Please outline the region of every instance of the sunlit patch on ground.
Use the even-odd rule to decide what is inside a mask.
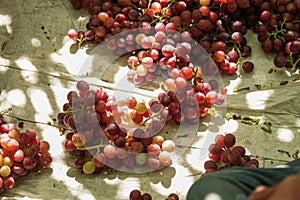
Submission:
[[[282,142],[291,142],[294,138],[294,133],[290,130],[286,128],[279,128],[277,132],[277,138]]]

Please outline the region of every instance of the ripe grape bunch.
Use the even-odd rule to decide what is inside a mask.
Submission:
[[[78,31],[72,28],[69,32],[69,37],[82,44],[86,41],[94,41],[98,44],[107,40],[108,49],[115,52],[119,55],[136,50],[140,46],[135,42],[133,34],[125,34],[117,39],[111,36],[124,33],[129,30],[137,29],[144,33],[148,33],[151,28],[155,28],[156,32],[164,31],[169,32],[175,31],[180,33],[183,38],[187,39],[191,38],[200,44],[210,55],[217,64],[221,73],[230,75],[235,74],[239,66],[246,73],[251,72],[254,68],[254,64],[250,61],[243,60],[251,55],[252,49],[248,44],[245,36],[250,28],[259,34],[259,41],[263,42],[262,49],[266,52],[271,52],[274,46],[279,55],[287,58],[285,64],[283,57],[277,58],[275,63],[281,62],[281,64],[274,64],[278,67],[287,66],[292,66],[295,70],[299,65],[297,48],[299,39],[299,0],[287,0],[279,1],[271,0],[267,1],[257,0],[245,0],[241,1],[231,0],[211,0],[189,1],[185,0],[175,1],[170,1],[162,0],[156,1],[134,0],[118,0],[116,3],[111,1],[89,0],[72,0],[71,3],[75,9],[83,8],[87,9],[90,15],[90,19],[86,27],[87,31]],[[151,79],[151,75],[147,78]]]
[[[258,39],[261,43],[261,47],[264,52],[269,53],[277,53],[274,59],[274,63],[276,67],[280,68],[284,67],[291,68],[292,72],[299,68],[300,64],[300,13],[299,15],[300,7],[300,0],[281,0],[279,1],[273,1],[263,2],[258,8],[260,9],[261,13],[259,17],[261,23],[256,26],[255,29],[258,35]]]
[[[48,141],[41,141],[38,137],[35,130],[27,130],[23,132],[18,129],[14,123],[8,123],[6,119],[0,114],[0,192],[13,188],[16,180],[20,177],[26,176],[30,172],[36,170],[36,169],[51,166],[52,158],[49,152],[48,153],[50,147]]]
[[[79,92],[73,91],[69,92],[67,96],[68,102],[63,105],[63,112],[58,114],[58,120],[70,129],[71,129],[66,135],[64,146],[66,150],[73,153],[76,157],[73,165],[78,169],[82,169],[85,174],[90,174],[97,172],[106,167],[123,170],[130,169],[137,167],[154,170],[170,165],[172,161],[172,153],[175,148],[175,143],[171,140],[166,140],[158,134],[162,127],[164,122],[162,116],[164,116],[159,107],[152,105],[152,107],[146,105],[145,101],[138,101],[134,96],[116,99],[101,88],[92,89],[88,83],[84,81],[77,81],[77,88]]]
[[[162,78],[163,84],[162,85],[166,92],[158,95],[158,99],[151,102],[157,107],[159,105],[168,111],[167,120],[173,119],[179,124],[185,121],[193,123],[197,123],[199,119],[205,117],[211,107],[216,104],[218,105],[223,104],[225,99],[224,94],[227,92],[221,87],[216,79],[211,79],[208,84],[203,80],[203,75],[218,73],[218,68],[210,63],[208,58],[199,58],[199,56],[193,56],[193,50],[200,53],[202,48],[197,47],[197,43],[190,38],[184,37],[184,35],[179,33],[169,34],[165,33],[165,29],[161,27],[161,30],[154,33],[154,35],[141,33],[137,34],[135,39],[141,47],[139,51],[127,58],[127,63],[130,70],[127,75],[129,80],[138,86],[150,83],[155,82],[155,77]],[[198,65],[193,65],[192,60]]]
[[[151,194],[147,193],[143,193],[143,195],[140,190],[136,189],[131,191],[129,196],[129,200],[152,200],[152,198]],[[172,194],[169,194],[167,198],[164,200],[179,200],[179,196],[175,193],[170,193]]]
[[[257,159],[251,159],[251,157],[247,155],[245,155],[246,151],[244,147],[240,146],[235,146],[236,140],[235,136],[232,134],[226,134],[225,136],[223,135],[217,135],[215,138],[215,143],[211,144],[209,148],[209,156],[210,160],[206,161],[204,164],[205,171],[204,175],[207,174],[212,173],[218,170],[222,170],[222,169],[231,167],[236,166],[242,167],[257,168],[259,167],[259,163]]]

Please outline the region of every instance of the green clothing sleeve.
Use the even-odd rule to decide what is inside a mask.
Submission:
[[[294,161],[289,163],[284,167],[270,168],[257,168],[259,169],[237,167],[229,168],[218,171],[211,174],[208,174],[202,177],[194,183],[188,191],[187,200],[246,200],[248,196],[257,186],[262,185],[271,186],[276,184],[286,177],[293,174],[300,173],[300,158]]]

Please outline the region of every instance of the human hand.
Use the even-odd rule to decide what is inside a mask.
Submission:
[[[287,177],[277,184],[271,187],[263,186],[259,186],[249,195],[248,200],[295,200],[299,200],[300,198],[300,174],[296,175],[292,175]]]

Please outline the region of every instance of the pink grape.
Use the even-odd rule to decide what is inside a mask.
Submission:
[[[106,145],[103,150],[104,155],[108,158],[115,158],[116,154],[116,148],[112,145],[108,144],[110,145]]]
[[[169,91],[176,91],[176,87],[177,89],[174,79],[170,78],[164,81],[164,88]]]
[[[149,166],[150,167],[154,169],[160,168],[158,167],[161,165],[160,161],[156,158],[149,157],[147,161],[147,162]]]
[[[162,144],[162,150],[166,151],[171,152],[175,150],[175,143],[171,140],[165,140]]]
[[[160,149],[161,151],[160,145],[159,145],[155,143],[151,144],[150,144],[147,149],[149,154],[152,155],[158,155],[160,153]]]
[[[159,157],[159,161],[164,164],[166,164],[170,163],[171,159],[171,155],[170,152],[166,151],[162,151],[161,153],[160,151]]]

